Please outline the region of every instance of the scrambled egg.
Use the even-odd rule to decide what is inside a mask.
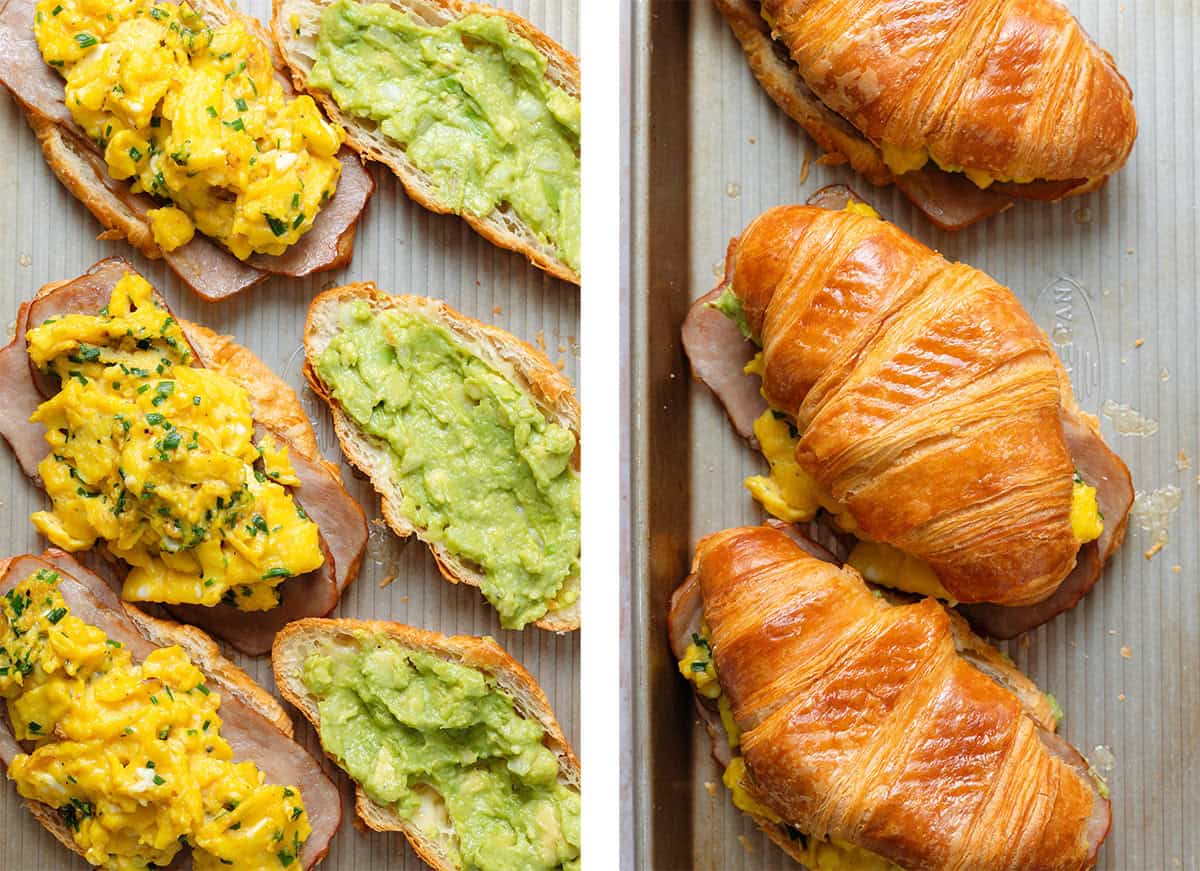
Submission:
[[[239,259],[258,253],[279,255],[310,229],[319,210],[334,193],[341,171],[336,155],[345,136],[341,128],[324,120],[310,96],[287,97],[275,77],[268,48],[237,19],[211,29],[189,5],[147,0],[39,0],[33,27],[43,58],[66,78],[65,101],[74,119],[99,146],[113,178],[133,180],[133,190],[147,192],[165,203],[150,213],[151,230],[158,245],[167,252],[188,242],[196,229],[222,243]]]
[[[683,658],[679,662],[679,670],[703,697],[717,699],[720,714],[730,748],[735,750],[739,747],[741,733],[734,720],[727,699],[718,685],[707,627],[703,623],[700,632],[694,633]],[[899,867],[877,854],[840,840],[820,840],[797,832],[804,845],[799,856],[812,871],[903,871]],[[744,756],[734,755],[725,769],[722,779],[736,808],[755,817],[783,825],[783,819],[769,807],[756,799],[743,784],[746,772]]]
[[[59,575],[43,570],[22,581],[0,601],[0,689],[17,740],[34,742],[35,750],[15,756],[8,771],[21,796],[55,807],[90,863],[117,871],[167,866],[184,843],[192,846],[196,871],[233,867],[246,871],[293,866],[311,829],[299,791],[291,786],[268,784],[254,762],[233,762],[231,746],[221,737],[220,696],[206,688],[203,674],[180,647],[157,648],[138,666],[120,643],[70,613],[57,586]]]
[[[37,366],[60,377],[62,390],[40,406],[31,419],[45,425],[50,452],[38,469],[54,509],[33,514],[30,520],[54,544],[68,551],[85,550],[102,538],[111,552],[132,566],[123,587],[127,600],[214,605],[223,601],[245,610],[266,610],[278,604],[278,585],[286,579],[318,568],[323,562],[318,530],[284,487],[298,483],[284,449],[266,437],[255,447],[251,400],[245,390],[216,371],[190,367],[191,353],[184,334],[172,317],[154,303],[151,286],[140,276],[127,274],[115,287],[106,310],[98,316],[72,314],[27,331],[29,354]]]
[[[1070,512],[1070,522],[1076,538],[1083,544],[1099,538],[1104,529],[1103,516],[1099,509],[1096,488],[1086,484],[1077,471],[1074,478],[1072,501]]]
[[[912,593],[952,601],[953,598],[940,582],[933,570],[926,562],[893,546],[883,543],[861,540],[852,548],[846,563],[854,568],[868,581]]]
[[[806,522],[812,520],[821,507],[840,518],[851,519],[842,506],[808,473],[796,462],[795,453],[798,434],[785,416],[768,408],[754,423],[754,430],[760,449],[770,468],[769,475],[755,475],[744,479],[744,485],[769,514],[786,522]]]
[[[1031,183],[1035,179],[1022,177],[1007,179],[998,177],[984,171],[955,165],[943,164],[924,147],[910,148],[884,142],[879,145],[884,162],[897,176],[923,168],[932,159],[943,171],[963,174],[981,189],[986,189],[997,181],[1024,184]]]

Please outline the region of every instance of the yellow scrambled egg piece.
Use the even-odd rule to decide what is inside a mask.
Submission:
[[[284,486],[298,484],[285,450],[266,437],[260,448],[254,445],[252,407],[247,391],[217,371],[189,366],[192,354],[180,326],[154,302],[151,286],[141,277],[128,273],[115,287],[105,313],[95,316],[72,313],[27,331],[29,354],[37,366],[60,377],[62,390],[40,406],[31,420],[44,424],[50,452],[38,469],[54,508],[31,515],[33,524],[56,545],[72,552],[87,549],[98,539],[131,567],[123,591],[127,600],[214,605],[222,601],[246,610],[266,610],[278,604],[278,585],[288,578],[314,570],[323,563],[317,526],[305,515]]]
[[[702,626],[700,633],[693,633],[691,641],[687,647],[684,656],[678,663],[680,673],[695,686],[697,692],[707,698],[716,699],[721,693],[712,657],[712,652],[706,628]]]
[[[1096,488],[1086,484],[1077,472],[1074,479],[1070,519],[1071,527],[1077,539],[1082,543],[1090,542],[1100,537],[1104,529],[1103,516],[1099,508]]]
[[[879,145],[884,162],[897,176],[922,169],[931,159],[945,172],[962,173],[980,189],[986,189],[998,181],[1026,184],[1035,180],[1031,178],[1019,177],[1010,179],[1000,178],[985,171],[956,165],[944,164],[935,157],[925,147],[911,148],[884,142]]]
[[[940,582],[933,570],[925,561],[885,543],[860,540],[852,549],[846,563],[853,567],[868,581],[904,591],[946,600],[953,598]]]
[[[843,211],[859,215],[879,219],[880,215],[874,208],[865,202],[849,201],[843,209]]]
[[[58,589],[59,575],[43,570],[17,584],[0,602],[0,689],[17,740],[33,742],[34,750],[15,756],[8,772],[22,796],[54,807],[91,864],[121,871],[168,865],[184,843],[191,845],[196,871],[233,868],[251,871],[292,866],[311,831],[301,794],[292,786],[269,784],[254,762],[234,762],[230,745],[221,737],[220,696],[206,688],[203,675],[179,646],[156,649],[139,665],[121,644],[71,613]]]
[[[139,0],[40,0],[36,8],[34,31],[43,58],[66,78],[65,101],[74,119],[99,146],[113,178],[133,180],[134,190],[147,192],[165,203],[150,213],[151,230],[158,245],[168,251],[188,242],[196,229],[223,244],[242,260],[254,253],[279,255],[309,230],[319,210],[334,193],[341,172],[337,155],[345,132],[324,120],[310,96],[286,97],[274,74],[268,48],[236,18],[222,27],[209,27],[189,5]]]
[[[845,511],[796,460],[795,452],[798,435],[786,417],[768,408],[755,422],[754,430],[760,449],[770,468],[770,475],[757,475],[746,478],[744,484],[751,494],[770,514],[786,522],[806,522],[812,520],[819,509],[824,508],[832,514],[843,516]]]

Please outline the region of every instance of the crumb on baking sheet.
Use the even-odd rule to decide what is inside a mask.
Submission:
[[[715,796],[717,791],[716,783],[712,781],[707,781],[704,783],[704,787],[707,793],[711,796]]]
[[[503,314],[503,308],[498,305],[493,308],[492,312],[494,316],[499,316]]]
[[[1163,548],[1163,543],[1160,541],[1156,541],[1151,547],[1144,551],[1144,557],[1146,560],[1150,560],[1160,552]]]
[[[535,335],[535,340],[538,347],[544,354],[547,348],[545,337],[545,330],[539,330]]]
[[[1132,659],[1132,653],[1130,647],[1126,645],[1123,645],[1120,650],[1121,657],[1125,659]]]
[[[1118,696],[1118,701],[1123,702],[1127,701],[1127,697],[1125,693],[1120,693]]]
[[[755,852],[753,844],[748,840],[744,834],[738,836],[738,840],[747,854],[752,854]]]
[[[1190,459],[1186,452],[1181,449],[1178,453],[1176,459],[1176,466],[1180,471],[1184,471],[1190,469]]]
[[[389,585],[396,580],[396,575],[390,574],[381,580],[379,586],[382,589],[386,588]]]
[[[1143,346],[1144,342],[1144,338],[1137,338],[1133,344],[1134,348],[1139,348]]]
[[[1182,573],[1182,566],[1177,564],[1171,567],[1171,572],[1177,575]]]

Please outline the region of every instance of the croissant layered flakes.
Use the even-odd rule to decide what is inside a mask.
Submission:
[[[773,467],[771,476],[748,479],[747,486],[771,513],[788,522],[810,521],[820,508],[859,540],[849,559],[870,580],[974,606],[967,612],[987,633],[1006,638],[1072,606],[1095,581],[1102,565],[1122,540],[1133,493],[1127,470],[1099,436],[1098,421],[1078,409],[1065,373],[1045,336],[1008,290],[978,270],[943,258],[859,204],[838,211],[807,206],[778,207],[762,215],[730,246],[723,285],[694,306],[684,329],[684,344],[697,376],[714,388],[742,433],[760,446]]]
[[[1051,0],[715,0],[747,54],[754,75],[778,104],[804,127],[824,150],[845,157],[874,184],[893,182],[940,227],[954,230],[1008,207],[1013,197],[1055,199],[1096,189],[1125,163],[1136,137],[1137,125],[1130,89],[1108,53],[1096,46],[1065,7]]]
[[[755,527],[728,530],[703,539],[697,547],[691,575],[674,596],[670,621],[673,649],[697,687],[734,802],[792,856],[816,868],[827,853],[839,854],[846,866],[912,871],[1038,869],[1090,869],[1112,821],[1104,786],[1089,776],[1084,758],[1055,734],[1053,704],[995,650],[973,635],[963,622],[932,599],[896,606],[871,592],[856,573],[809,554],[820,550],[775,528]],[[702,689],[711,673],[716,692]]]

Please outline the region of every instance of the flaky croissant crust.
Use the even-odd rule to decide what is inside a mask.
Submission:
[[[1073,568],[1079,545],[1069,523],[1074,467],[1059,417],[1075,404],[1048,341],[1011,293],[979,270],[951,263],[885,221],[846,212],[791,205],[764,212],[731,246],[726,276],[764,350],[763,393],[773,407],[794,417],[801,434],[796,454],[800,464],[849,509],[865,538],[887,542],[928,562],[943,585],[958,601],[1019,605],[1040,601],[1052,593]]]
[[[699,585],[717,673],[738,725],[752,794],[802,832],[848,841],[888,857],[910,871],[1031,871],[1072,871],[1091,867],[1111,820],[1109,808],[1083,770],[1083,759],[1024,710],[1016,694],[957,655],[950,616],[933,600],[893,607],[871,593],[855,572],[811,557],[782,532],[762,526],[720,532],[699,542],[692,573]]]
[[[1122,167],[1138,132],[1131,91],[1108,54],[1093,43],[1067,9],[1055,0],[763,0],[761,10],[798,66],[801,76],[819,98],[876,143],[927,149],[942,166],[980,170],[1006,180],[1102,179]]]

